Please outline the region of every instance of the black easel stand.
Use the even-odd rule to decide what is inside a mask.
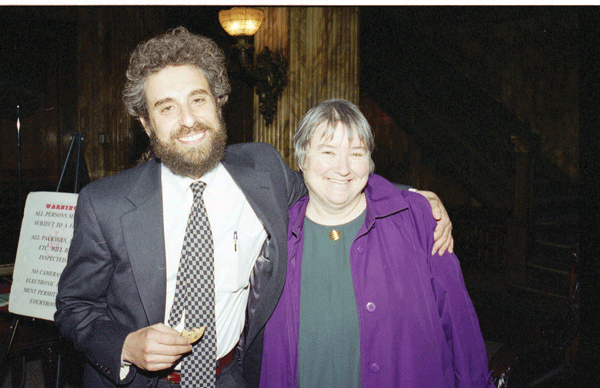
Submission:
[[[77,133],[72,135],[71,141],[65,160],[59,181],[55,192],[59,192],[65,176],[70,167],[74,167],[73,170],[74,184],[72,192],[74,193],[78,193],[82,187],[91,182],[90,181],[87,165],[82,153],[83,133]],[[72,161],[73,148],[76,148],[76,159]],[[75,165],[71,166],[74,161]]]
[[[74,133],[71,138],[71,142],[65,160],[59,181],[57,185],[56,192],[60,192],[61,186],[68,170],[72,170],[74,179],[73,193],[78,193],[81,188],[90,182],[89,175],[86,162],[82,152],[83,133]],[[8,356],[19,324],[19,316],[15,315],[12,321],[2,354],[0,358],[0,365],[7,365]],[[62,384],[61,378],[62,358],[61,344],[59,344],[57,353],[56,388],[60,388]],[[23,365],[23,375],[21,379],[21,388],[25,386],[25,368]],[[73,162],[72,157],[74,148],[76,148],[76,158]],[[59,342],[63,341],[61,336]]]

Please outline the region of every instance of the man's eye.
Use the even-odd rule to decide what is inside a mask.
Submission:
[[[174,107],[172,106],[166,106],[161,109],[162,114],[163,113],[168,113],[174,110]]]

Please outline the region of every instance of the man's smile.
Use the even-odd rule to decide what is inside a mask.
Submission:
[[[186,145],[196,145],[202,143],[206,136],[207,132],[207,130],[200,130],[202,131],[197,131],[181,136],[177,138],[178,142],[182,143]]]

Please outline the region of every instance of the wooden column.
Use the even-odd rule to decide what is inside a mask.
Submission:
[[[322,101],[331,98],[343,98],[357,104],[359,100],[359,12],[358,7],[265,7],[265,21],[255,37],[256,55],[265,47],[282,52],[288,60],[288,84],[278,102],[276,115],[271,125],[267,126],[258,109],[258,97],[254,97],[254,141],[268,142],[275,146],[289,165],[293,167],[293,136],[297,122],[308,110]]]

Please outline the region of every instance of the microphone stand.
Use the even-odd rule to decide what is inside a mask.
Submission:
[[[21,145],[20,122],[20,105],[17,105],[17,125],[16,123],[17,129],[17,163],[18,197],[18,203],[21,214],[22,214],[22,182],[21,151]]]

